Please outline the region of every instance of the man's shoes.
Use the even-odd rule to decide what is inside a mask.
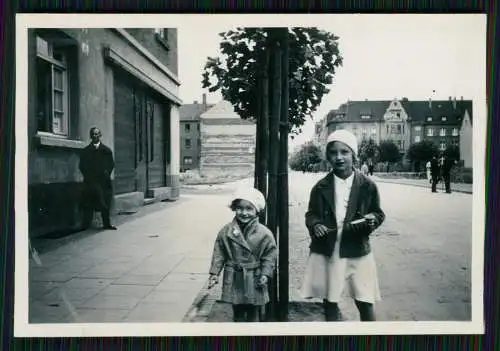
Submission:
[[[114,226],[111,225],[107,225],[102,228],[105,230],[116,230],[118,229]]]

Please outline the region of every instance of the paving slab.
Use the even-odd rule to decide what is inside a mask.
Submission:
[[[114,296],[97,294],[97,295],[90,299],[80,307],[86,308],[101,309],[121,309],[130,310],[134,308],[141,300],[141,299],[137,297],[127,296]]]
[[[146,285],[155,286],[159,284],[163,280],[167,273],[161,273],[159,274],[127,274],[122,276],[114,281],[116,284],[129,285]]]
[[[113,281],[112,279],[90,278],[80,278],[76,277],[65,283],[64,288],[73,289],[81,289],[100,288],[104,288],[111,284]]]
[[[116,284],[112,284],[99,292],[99,295],[104,296],[127,296],[139,298],[142,298],[149,294],[154,288],[154,286],[148,285],[128,285]]]
[[[101,289],[100,288],[80,289],[72,288],[68,289],[64,288],[59,288],[51,291],[40,298],[39,301],[48,305],[55,305],[59,304],[62,306],[66,303],[70,304],[75,308],[83,306],[89,299],[98,294]]]
[[[76,311],[73,322],[78,323],[118,323],[123,321],[130,311],[123,309],[81,309],[77,308]]]

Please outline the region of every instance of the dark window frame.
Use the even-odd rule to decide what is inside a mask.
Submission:
[[[170,50],[170,46],[168,42],[168,28],[155,28],[154,31],[155,39],[168,51]]]

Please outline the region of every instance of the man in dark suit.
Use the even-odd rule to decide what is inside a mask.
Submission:
[[[433,156],[431,161],[431,168],[432,188],[432,192],[437,192],[436,187],[437,184],[440,176],[440,169],[438,160],[436,156]]]
[[[446,193],[451,193],[450,180],[450,175],[452,167],[455,165],[455,161],[448,156],[445,156],[443,161],[442,170],[443,179],[445,184]]]
[[[110,220],[110,210],[112,194],[111,179],[111,173],[114,168],[114,161],[111,149],[105,145],[101,143],[102,132],[96,127],[92,127],[90,130],[91,143],[83,149],[80,158],[79,168],[84,178],[83,198],[82,208],[83,206],[83,225],[84,229],[89,227],[95,210],[101,212],[103,224],[103,229],[116,230],[116,227],[112,226]]]

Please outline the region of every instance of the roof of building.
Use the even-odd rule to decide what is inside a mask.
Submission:
[[[441,125],[446,124],[453,125],[460,124],[466,109],[472,121],[472,100],[455,100],[456,108],[453,100],[441,100],[431,101],[429,106],[429,101],[411,101],[404,98],[399,100],[412,122],[421,122],[425,124],[431,124],[435,123]],[[336,115],[341,114],[345,116],[338,122],[365,122],[382,121],[385,113],[392,101],[388,100],[367,100],[363,101],[349,101],[339,106],[339,109],[331,110],[328,114],[328,120],[330,121],[334,119]],[[368,120],[361,119],[361,116],[367,114],[373,116]],[[427,121],[427,117],[432,117],[432,122]],[[443,116],[446,116],[446,121],[441,120]]]
[[[180,121],[192,121],[199,120],[201,114],[209,109],[215,105],[213,104],[207,104],[204,108],[204,105],[200,103],[195,103],[191,104],[185,104],[180,106],[179,111],[179,115]]]

